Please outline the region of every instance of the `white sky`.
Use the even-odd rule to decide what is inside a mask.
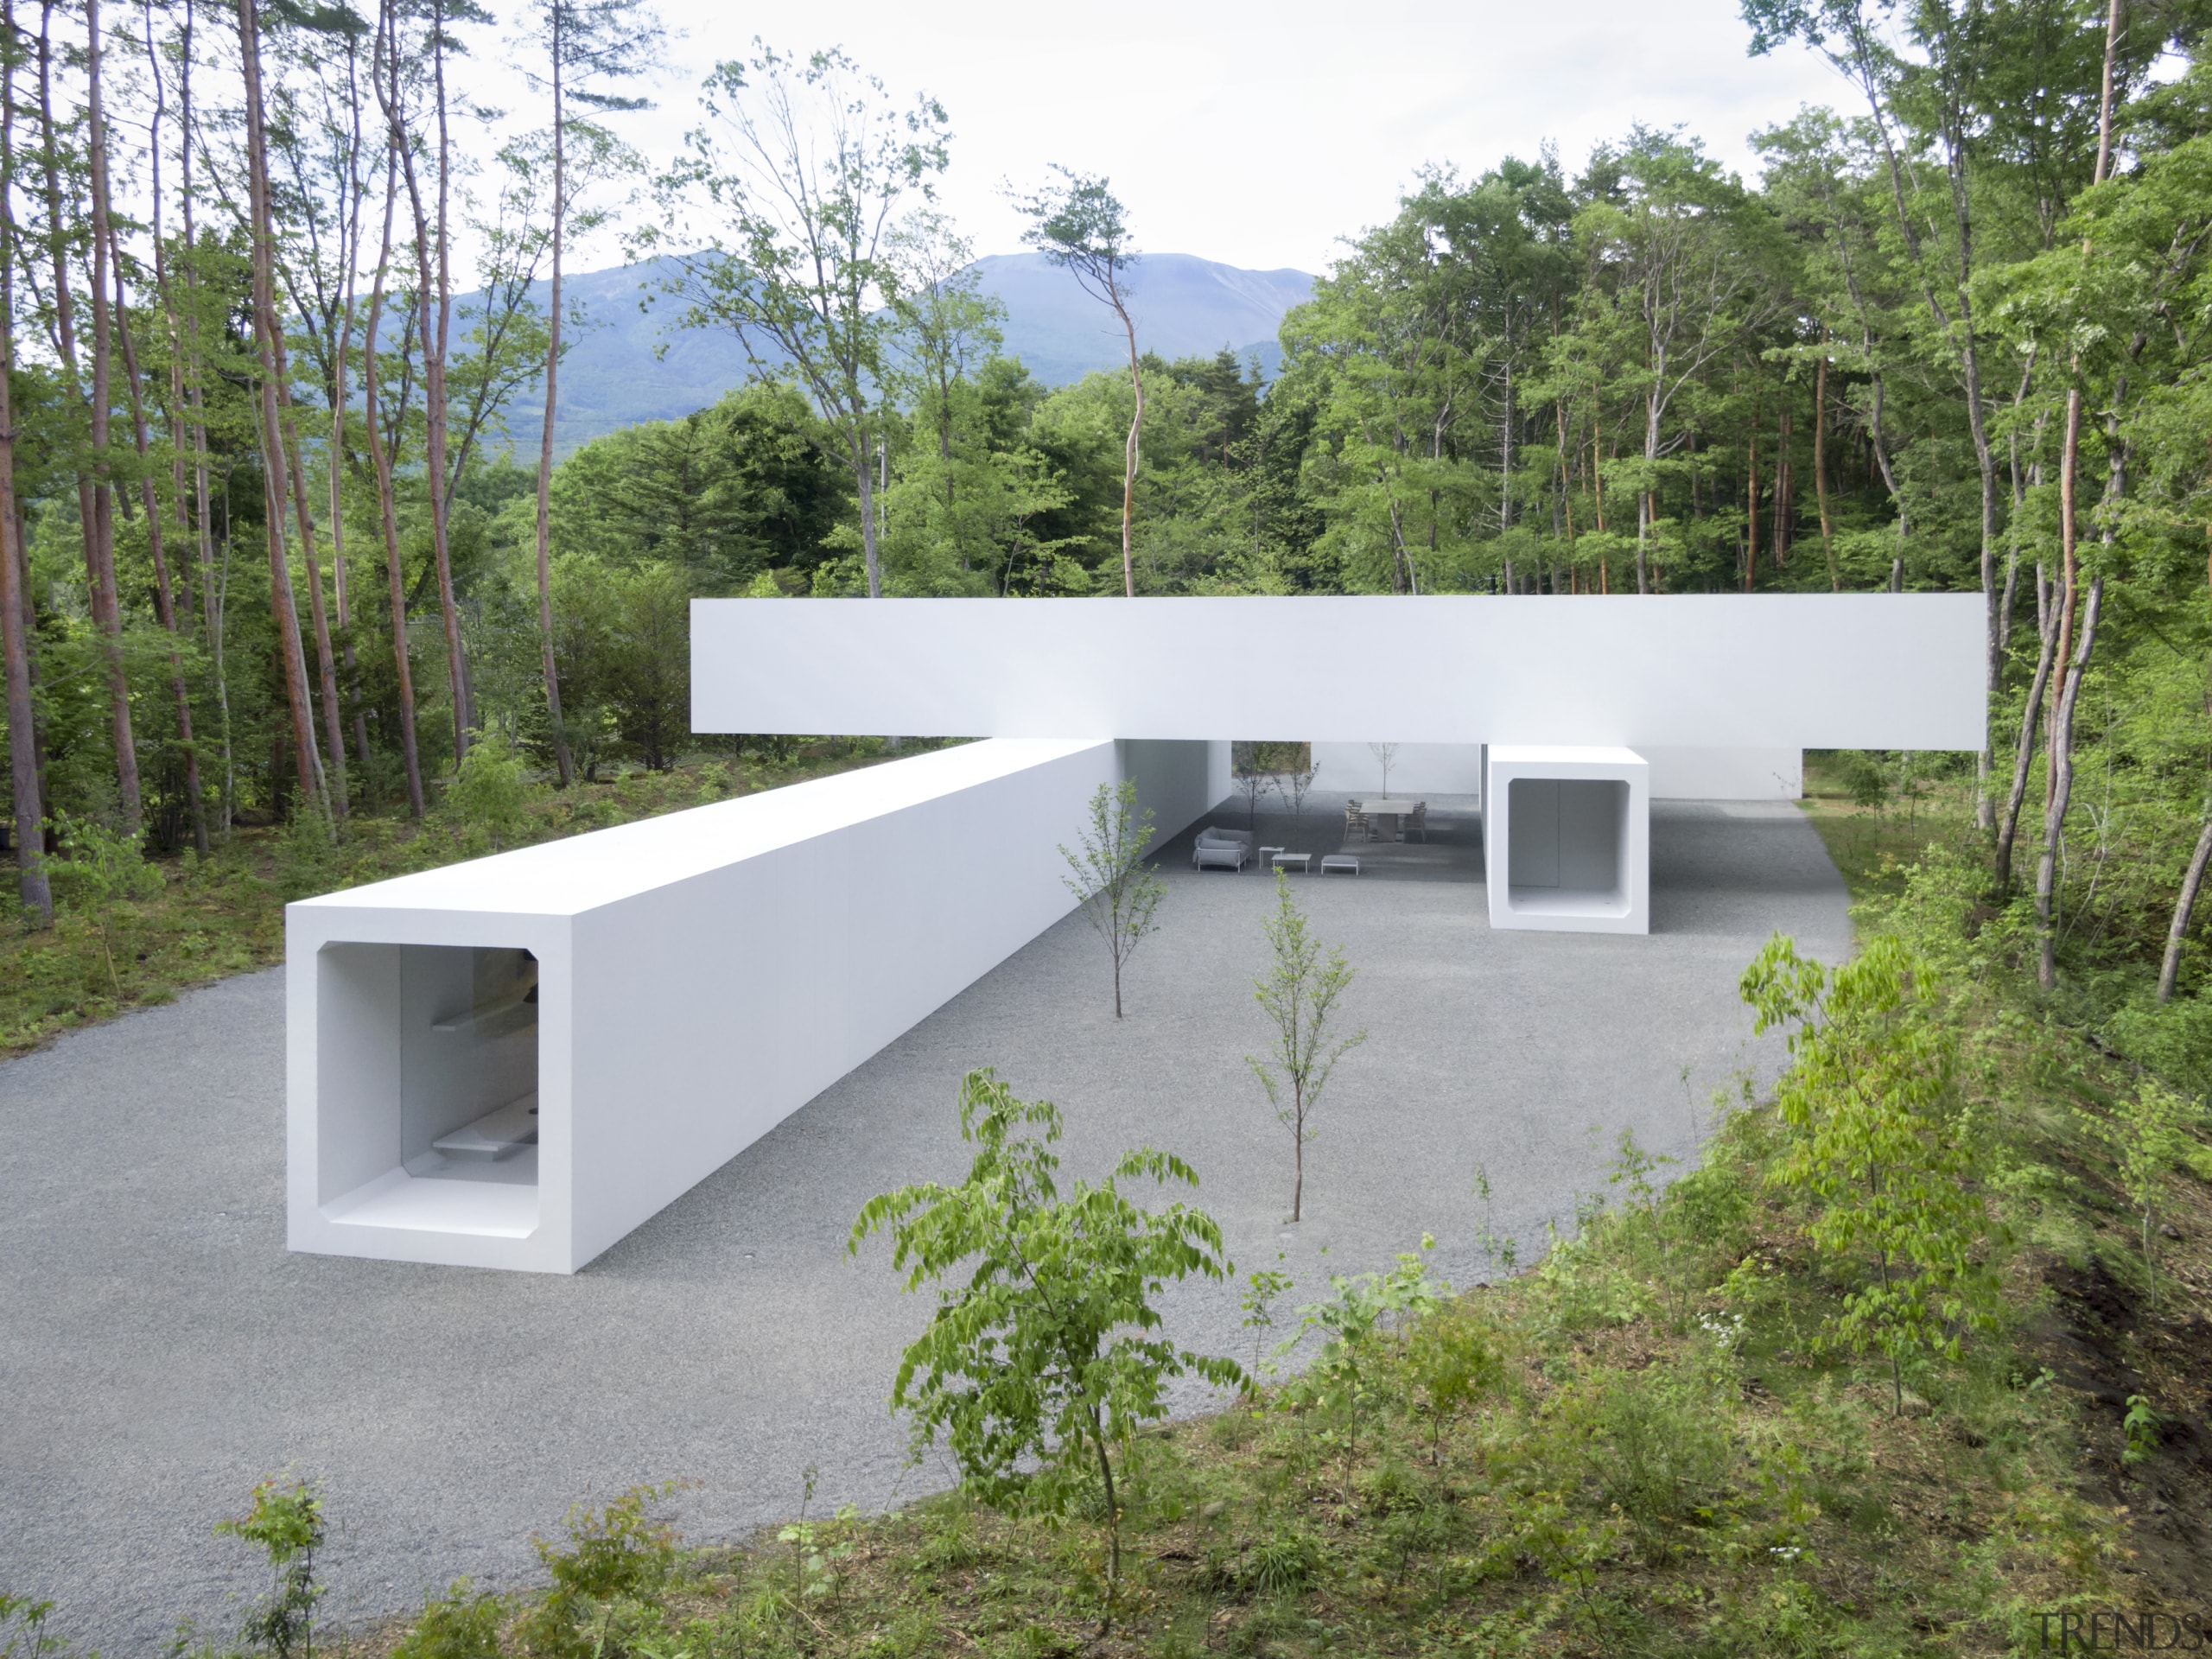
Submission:
[[[1841,103],[1847,87],[1802,49],[1751,60],[1734,0],[1130,0],[1109,8],[975,0],[846,0],[833,7],[705,0],[661,0],[661,16],[683,36],[671,46],[672,72],[650,88],[658,110],[620,118],[625,135],[658,162],[673,155],[693,118],[692,90],[704,65],[746,53],[754,35],[788,52],[838,44],[902,100],[927,89],[945,105],[957,140],[940,195],[980,253],[1018,251],[1020,225],[999,192],[1002,180],[1033,185],[1052,161],[1110,177],[1143,249],[1186,252],[1249,268],[1325,269],[1344,238],[1386,219],[1422,163],[1450,162],[1471,176],[1510,153],[1532,158],[1546,138],[1577,168],[1592,146],[1637,123],[1685,125],[1731,167],[1754,170],[1747,135],[1812,103]],[[506,49],[480,42],[474,91],[522,118],[533,101],[498,64]],[[577,270],[617,263],[620,248],[607,237],[571,264]]]

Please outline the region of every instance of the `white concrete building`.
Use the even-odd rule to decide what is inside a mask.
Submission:
[[[1328,790],[1365,790],[1375,742],[1395,744],[1390,789],[1480,799],[1494,926],[1646,931],[1650,798],[1795,797],[1803,747],[1979,749],[1984,728],[1980,595],[696,601],[693,610],[693,727],[701,733],[930,734],[991,740],[302,902],[288,907],[288,1214],[295,1250],[566,1273],[579,1268],[1071,910],[1059,844],[1075,842],[1095,789],[1128,777],[1169,837],[1229,796],[1230,739],[1312,741]]]

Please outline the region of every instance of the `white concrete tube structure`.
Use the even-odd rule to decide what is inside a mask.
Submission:
[[[1983,597],[1958,594],[1497,597],[1193,597],[1128,600],[701,600],[693,601],[693,728],[699,732],[785,734],[910,732],[980,736],[1108,734],[1119,738],[1468,745],[1480,741],[1719,750],[1850,747],[1979,751],[1986,726]]]
[[[1649,767],[1639,754],[1621,747],[1492,746],[1488,751],[1484,824],[1488,912],[1493,928],[1642,934],[1649,932]]]
[[[1023,740],[976,743],[308,900],[288,906],[288,1238],[296,1251],[567,1273],[582,1266],[1071,909],[1058,843],[1075,843],[1094,790],[1128,772],[1170,835],[1209,805],[1216,756],[1204,746]]]

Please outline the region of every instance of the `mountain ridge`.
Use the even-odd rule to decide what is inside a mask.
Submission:
[[[587,321],[563,359],[555,429],[556,454],[565,455],[591,439],[639,421],[675,419],[710,404],[749,378],[750,366],[740,343],[728,332],[675,327],[675,307],[655,285],[658,259],[563,276],[564,298],[583,308]],[[1178,252],[1141,258],[1130,270],[1128,288],[1140,349],[1171,358],[1230,350],[1270,378],[1281,364],[1275,334],[1286,312],[1311,296],[1313,276],[1294,270],[1249,270]],[[1007,306],[1003,352],[1023,361],[1039,382],[1057,387],[1127,362],[1127,340],[1113,315],[1039,253],[985,256],[974,263],[983,289]],[[542,385],[535,382],[513,400],[505,442],[519,459],[536,454],[543,403]],[[531,295],[543,306],[550,290],[540,282]]]

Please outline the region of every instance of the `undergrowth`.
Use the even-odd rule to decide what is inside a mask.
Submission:
[[[202,859],[188,849],[176,856],[143,859],[115,836],[130,867],[121,877],[84,856],[52,861],[58,905],[54,927],[29,929],[10,880],[0,883],[0,1056],[31,1050],[63,1032],[141,1006],[169,1002],[185,988],[283,961],[284,904],[293,900],[804,780],[887,759],[880,741],[835,739],[804,743],[781,757],[694,760],[664,772],[632,770],[558,792],[496,764],[486,775],[463,774],[423,822],[357,813],[334,840],[312,816],[280,826],[238,824]],[[79,868],[104,879],[79,880]]]

